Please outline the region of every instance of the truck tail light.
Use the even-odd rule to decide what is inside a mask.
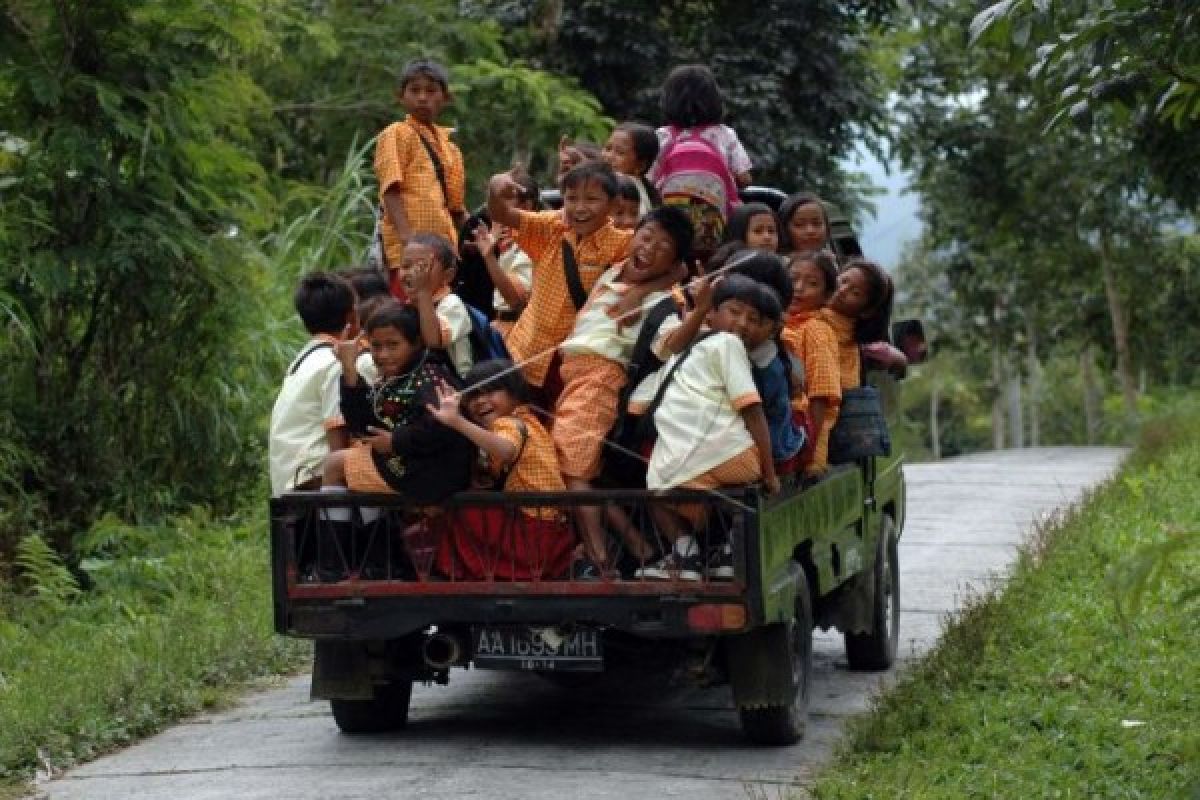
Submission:
[[[746,608],[740,604],[700,604],[689,607],[687,613],[687,624],[693,630],[699,632],[714,632],[740,630],[746,627]]]

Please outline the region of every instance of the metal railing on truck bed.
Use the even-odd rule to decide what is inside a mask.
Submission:
[[[293,492],[271,501],[272,560],[277,631],[299,636],[368,638],[397,635],[433,623],[464,622],[584,620],[637,632],[657,633],[736,630],[753,624],[762,614],[751,587],[760,585],[758,540],[760,499],[756,489],[654,492],[643,490],[539,493],[463,492],[436,509],[412,507],[397,496],[323,492]],[[582,507],[597,508],[608,532],[610,573],[579,575],[572,567],[580,537],[577,511]],[[691,521],[698,520],[695,557],[686,564],[658,568],[660,558],[673,550],[669,516],[681,512]],[[620,534],[635,529],[639,537]]]

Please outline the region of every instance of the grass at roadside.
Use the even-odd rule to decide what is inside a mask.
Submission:
[[[846,744],[812,790],[819,800],[882,798],[1200,798],[1200,598],[1193,596],[1200,586],[1200,411],[1192,404],[1186,413],[1148,425],[1138,449],[1115,481],[1097,491],[1083,507],[1041,531],[1021,559],[1004,592],[974,604],[950,625],[942,643],[867,715],[853,722]],[[1134,578],[1150,574],[1144,594]]]
[[[265,523],[261,516],[236,522],[215,522],[198,514],[153,527],[128,527],[105,520],[83,539],[82,548],[91,555],[81,563],[93,586],[84,592],[48,552],[34,547],[23,552],[24,583],[0,598],[0,797],[17,790],[38,769],[65,767],[148,734],[185,715],[221,704],[231,689],[263,675],[288,671],[300,665],[304,647],[275,636],[271,628],[270,582]]]

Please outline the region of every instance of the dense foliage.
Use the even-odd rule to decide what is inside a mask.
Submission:
[[[724,90],[728,122],[737,129],[755,164],[755,180],[768,185],[816,190],[857,210],[863,200],[860,188],[843,162],[861,144],[875,144],[887,131],[884,84],[872,51],[873,34],[890,20],[895,0],[817,0],[801,3],[779,0],[760,1],[749,14],[744,3],[727,0],[683,0],[610,3],[602,1],[525,3],[508,0],[467,0],[463,5],[477,16],[495,18],[514,34],[515,46],[533,62],[573,76],[600,99],[610,116],[660,124],[659,87],[673,65],[693,62],[710,64]]]
[[[1179,315],[1200,300],[1200,260],[1188,192],[1174,192],[1155,167],[1185,152],[1189,138],[1200,137],[1200,125],[1183,120],[1183,129],[1148,153],[1145,131],[1162,120],[1100,104],[1090,111],[1086,127],[1056,120],[1059,89],[1042,81],[1048,51],[1028,45],[1029,28],[1015,25],[1004,38],[990,37],[971,44],[968,35],[978,5],[960,0],[922,5],[913,30],[898,34],[903,54],[897,85],[898,153],[913,171],[926,223],[923,238],[904,260],[900,280],[909,308],[932,322],[941,350],[954,355],[954,377],[983,389],[972,399],[989,415],[993,446],[1118,439],[1140,418],[1148,389],[1193,384],[1197,377],[1185,358],[1199,343],[1196,326]],[[1110,376],[1114,376],[1124,412],[1106,407]],[[938,413],[936,395],[928,416]]]

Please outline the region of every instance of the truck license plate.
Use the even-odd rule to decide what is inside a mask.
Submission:
[[[490,669],[565,671],[603,671],[602,643],[599,629],[581,628],[562,629],[551,627],[521,626],[480,626],[472,628],[473,646],[473,661],[476,667]]]

